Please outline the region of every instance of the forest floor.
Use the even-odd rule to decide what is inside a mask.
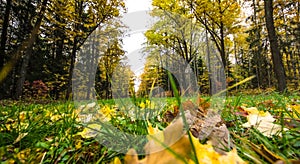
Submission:
[[[171,119],[181,112],[176,98],[168,98],[160,103],[156,100],[139,99],[135,101],[133,105],[124,104],[120,106],[116,105],[113,100],[105,100],[83,106],[75,106],[73,102],[54,102],[43,104],[1,100],[0,115],[0,163],[114,163],[133,162],[138,159],[133,156],[125,156],[122,151],[127,151],[132,148],[139,152],[148,151],[142,147],[151,141],[151,136],[162,131],[168,126]],[[191,132],[187,133],[193,149],[189,150],[181,145],[179,152],[176,145],[166,149],[171,153],[159,154],[162,163],[172,158],[178,160],[178,163],[216,163],[228,158],[234,163],[241,161],[252,163],[273,163],[281,161],[285,163],[294,163],[299,162],[300,156],[300,97],[299,93],[284,95],[272,92],[267,94],[228,96],[223,101],[222,110],[219,111],[223,122],[229,130],[229,138],[234,146],[233,150],[224,150],[222,155],[212,149],[211,142],[206,140],[195,141]],[[197,110],[208,110],[214,107],[209,96],[198,99]],[[118,129],[120,133],[107,130],[104,124],[96,124],[100,117]],[[147,163],[151,163],[151,154],[138,156],[140,163],[144,162],[148,159]],[[135,136],[147,136],[146,139],[133,139],[123,134],[131,134]],[[122,150],[112,146],[102,146],[107,143],[114,143],[122,146]],[[168,139],[165,132],[161,137]],[[139,115],[135,112],[141,111],[146,111]],[[180,153],[188,153],[187,157]],[[197,152],[202,149],[201,153]],[[179,142],[183,142],[180,138]]]

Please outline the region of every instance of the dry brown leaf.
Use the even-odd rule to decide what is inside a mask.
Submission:
[[[267,108],[271,108],[275,106],[272,100],[267,100],[265,101],[264,101],[258,104],[258,105],[262,105]]]
[[[197,104],[200,109],[207,110],[209,107],[210,109],[210,103],[206,100],[202,98],[198,97],[197,102]]]
[[[176,104],[173,108],[173,111],[168,111],[170,110],[166,111],[166,112],[163,117],[164,118],[164,122],[168,122],[169,123],[173,121],[175,119],[179,112],[179,108]]]

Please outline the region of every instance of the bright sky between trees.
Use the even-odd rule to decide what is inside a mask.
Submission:
[[[143,55],[140,51],[142,47],[142,45],[146,40],[144,33],[146,31],[134,31],[136,30],[129,27],[129,33],[130,35],[123,38],[123,48],[126,52],[127,60],[128,63],[131,67],[132,71],[134,71],[135,75],[138,77],[143,71],[145,61],[145,57]],[[135,17],[141,17],[141,16],[139,12],[146,11],[150,11],[152,7],[151,3],[153,2],[150,0],[125,0],[127,11],[126,15],[132,14],[127,20],[123,21],[127,26],[138,26],[141,24],[145,24],[145,22],[141,22],[139,19],[135,19]],[[135,88],[137,92],[138,88],[138,87],[140,83],[140,79],[136,79],[135,82]],[[148,22],[152,21],[150,19],[148,20],[143,20],[145,21],[150,21]],[[132,24],[130,25],[126,24],[128,23]],[[144,18],[147,19],[147,17]]]

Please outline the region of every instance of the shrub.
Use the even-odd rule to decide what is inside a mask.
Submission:
[[[25,99],[43,99],[47,98],[49,90],[49,89],[45,83],[41,80],[36,80],[31,83],[29,81],[25,81],[24,84],[23,95]]]

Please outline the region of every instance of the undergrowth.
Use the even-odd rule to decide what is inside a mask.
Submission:
[[[123,159],[124,155],[107,147],[100,142],[99,135],[95,137],[81,135],[86,127],[79,121],[75,111],[78,109],[72,102],[56,102],[44,104],[24,103],[9,101],[2,101],[0,109],[0,163],[109,163],[116,157]],[[250,163],[271,163],[278,160],[291,161],[300,159],[300,116],[299,112],[300,104],[300,96],[296,93],[287,95],[283,95],[273,92],[271,93],[256,95],[244,95],[228,96],[224,107],[221,111],[222,116],[231,134],[231,138],[241,157]],[[153,105],[162,109],[157,112],[140,120],[129,117],[127,112],[134,110],[138,111],[143,110],[152,110],[151,103],[147,105],[150,100],[139,99],[134,106],[126,106],[122,109],[114,104],[114,101],[110,101],[103,100],[98,102],[99,110],[106,106],[112,110],[108,110],[108,115],[110,115],[110,123],[118,129],[132,135],[147,135],[147,128],[150,124],[162,129],[168,125],[163,118],[166,111],[172,111],[177,100],[173,98],[168,98],[163,105]],[[276,123],[289,130],[282,130],[282,134],[269,137],[265,136],[259,131],[254,128],[245,128],[241,126],[247,121],[246,117],[240,114],[240,106],[255,107],[260,111],[269,112],[276,119]],[[147,140],[140,142],[132,140],[125,135],[114,134],[111,139],[119,138],[114,143],[120,142],[120,144],[128,143],[128,149],[135,145],[135,149],[142,151],[142,147]],[[106,142],[110,142],[110,138],[106,136]]]

